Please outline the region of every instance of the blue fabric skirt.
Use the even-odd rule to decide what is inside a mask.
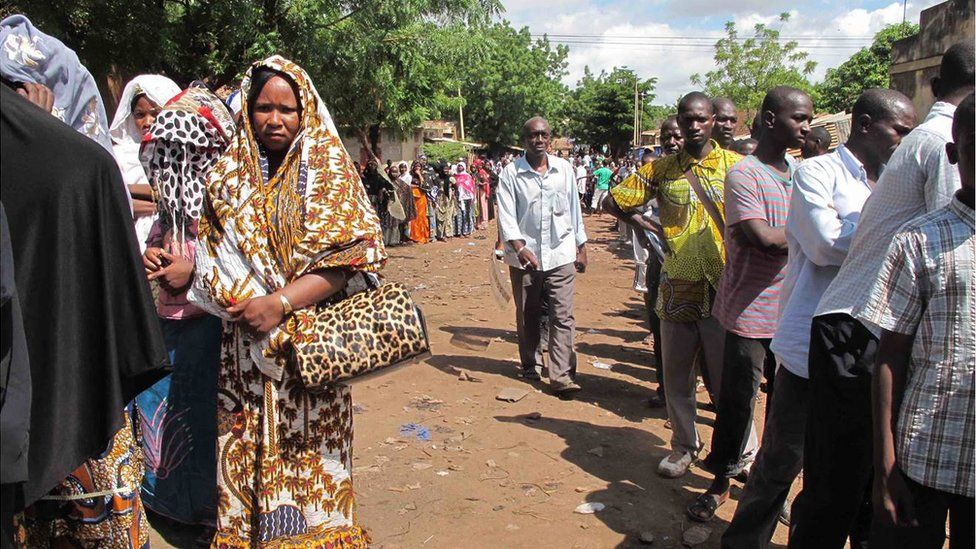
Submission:
[[[176,521],[188,524],[215,525],[217,500],[216,463],[216,419],[217,385],[222,327],[220,318],[207,315],[184,320],[161,320],[167,348],[174,371],[135,398],[140,420],[142,446],[145,457],[145,474],[141,489],[144,505],[152,511]]]

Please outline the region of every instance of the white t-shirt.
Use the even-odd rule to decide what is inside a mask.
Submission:
[[[586,193],[587,183],[587,171],[584,165],[575,166],[576,181],[578,192],[581,195]]]

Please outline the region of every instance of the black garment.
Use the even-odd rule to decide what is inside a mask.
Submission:
[[[122,425],[122,411],[126,403],[165,374],[167,357],[160,327],[139,252],[119,168],[104,148],[30,103],[10,89],[0,86],[0,189],[9,224],[17,290],[21,303],[31,369],[32,392],[28,481],[25,486],[23,505],[28,505],[52,489],[86,459],[101,452]]]
[[[902,474],[912,498],[918,527],[882,525],[876,522],[872,526],[869,546],[873,548],[898,549],[941,549],[944,545],[946,534],[946,519],[948,514],[950,530],[950,540],[949,549],[962,549],[976,546],[974,515],[976,511],[973,498],[947,492],[925,486]]]
[[[21,311],[14,278],[14,266],[6,215],[2,204],[0,204],[0,442],[0,534],[2,547],[9,547],[13,538],[13,515],[22,508],[22,484],[28,480],[28,458],[31,391],[30,367]]]
[[[730,525],[722,536],[721,549],[763,549],[769,545],[780,513],[792,484],[801,470],[808,406],[811,396],[809,392],[808,381],[784,368],[780,368],[776,373],[774,381],[776,397],[771,406],[760,448]]]
[[[847,314],[831,314],[815,317],[812,322],[809,358],[810,410],[805,440],[803,489],[795,500],[791,520],[790,548],[829,549],[843,547],[849,535],[854,547],[867,541],[870,524],[870,485],[872,477],[871,371],[877,350],[878,339],[859,322]]]
[[[658,293],[660,275],[662,264],[654,250],[650,250],[646,266],[645,283],[648,291],[644,293],[644,301],[648,316],[649,327],[653,340],[653,348],[657,386],[656,393],[662,402],[666,400],[665,391],[665,379],[662,355],[660,320],[655,309]]]
[[[702,463],[705,469],[717,476],[733,477],[742,472],[752,456],[744,456],[754,415],[755,401],[761,381],[766,378],[768,386],[773,387],[772,374],[775,370],[775,359],[769,348],[771,339],[754,339],[727,332],[724,350],[724,362],[715,423],[711,444],[711,451]],[[767,418],[772,395],[770,391],[766,403]]]

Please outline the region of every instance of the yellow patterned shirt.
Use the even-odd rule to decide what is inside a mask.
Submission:
[[[662,158],[642,167],[610,191],[617,204],[626,213],[657,198],[661,223],[670,252],[663,261],[661,285],[656,309],[662,319],[679,322],[703,319],[710,316],[711,300],[725,265],[725,253],[723,235],[698,199],[684,173],[689,169],[693,170],[703,187],[724,217],[724,181],[728,170],[743,157],[735,153],[721,148],[712,140],[713,150],[704,158],[699,161],[683,150],[677,154]]]

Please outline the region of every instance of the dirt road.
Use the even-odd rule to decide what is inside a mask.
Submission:
[[[387,276],[410,287],[427,315],[435,357],[422,364],[356,388],[354,399],[360,410],[355,417],[355,482],[361,519],[378,547],[638,547],[640,532],[653,533],[656,547],[680,546],[683,531],[693,524],[685,518],[684,507],[709,481],[697,468],[679,480],[666,480],[653,473],[658,461],[668,453],[669,430],[664,427],[666,413],[645,406],[654,381],[651,349],[640,342],[647,336],[642,299],[631,287],[633,270],[628,249],[618,246],[609,218],[588,217],[590,269],[576,280],[578,380],[584,389],[575,401],[563,401],[549,394],[547,386],[518,379],[513,308],[500,309],[491,295],[487,272],[495,232],[481,232],[474,239],[392,249]],[[718,547],[718,540],[734,510],[732,501],[720,509],[709,539],[699,547]],[[454,334],[492,339],[485,351],[464,349],[449,343]],[[494,398],[504,388],[529,389],[528,396],[510,404]],[[602,502],[606,509],[590,516],[573,513],[577,506],[586,502]],[[425,427],[430,440],[400,433],[402,426],[411,423]],[[701,432],[708,441],[714,415],[704,411]],[[785,528],[779,526],[776,541],[785,542]],[[592,360],[611,366],[609,370],[594,367]]]
[[[465,548],[498,547],[593,548],[642,546],[638,538],[643,531],[654,535],[653,547],[681,547],[682,533],[694,524],[685,518],[684,507],[708,485],[708,477],[694,467],[683,479],[667,480],[655,475],[656,463],[669,452],[665,410],[648,408],[645,401],[654,386],[651,349],[640,342],[647,336],[641,296],[632,290],[633,267],[628,249],[618,246],[609,218],[588,217],[590,269],[576,280],[578,380],[584,389],[573,402],[552,397],[545,384],[518,379],[513,310],[497,307],[488,282],[488,267],[495,231],[478,232],[473,239],[394,248],[385,275],[409,287],[427,315],[434,357],[374,381],[366,380],[354,387],[355,416],[354,475],[359,520],[370,530],[375,548]],[[697,547],[715,548],[734,510],[734,500],[720,508],[708,539]],[[451,345],[453,335],[491,342],[483,352]],[[504,388],[528,389],[526,397],[512,404],[495,399]],[[606,508],[592,515],[574,514],[576,506],[588,502],[602,503]],[[714,415],[703,411],[700,430],[707,444]],[[785,527],[778,526],[774,541],[785,543]],[[609,370],[594,367],[593,360],[609,365]],[[733,482],[733,498],[742,488]],[[157,536],[154,547],[167,546]]]

